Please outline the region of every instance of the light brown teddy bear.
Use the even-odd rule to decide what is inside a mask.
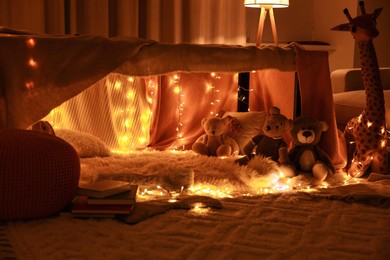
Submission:
[[[192,150],[197,153],[202,155],[211,156],[226,156],[237,155],[239,152],[239,146],[237,142],[232,138],[225,134],[226,130],[230,123],[230,119],[226,117],[224,118],[218,118],[203,118],[201,122],[203,128],[206,133],[199,137],[192,146]]]
[[[317,180],[321,182],[326,179],[327,176],[335,172],[335,168],[331,159],[318,145],[323,132],[327,131],[329,125],[324,121],[320,121],[310,117],[299,117],[294,120],[294,127],[290,132],[291,134],[293,146],[289,153],[289,159],[296,167],[298,171],[311,172],[315,178]]]

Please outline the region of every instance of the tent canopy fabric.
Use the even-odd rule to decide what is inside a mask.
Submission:
[[[11,128],[25,129],[44,117],[53,109],[92,86],[111,73],[142,77],[177,72],[199,73],[204,72],[242,72],[275,70],[293,75],[297,71],[300,85],[302,115],[309,115],[328,122],[330,127],[323,143],[336,163],[342,163],[339,148],[339,142],[335,120],[327,52],[307,51],[294,44],[285,47],[265,46],[258,48],[254,46],[211,45],[189,44],[165,44],[145,39],[120,37],[121,38],[108,38],[86,35],[45,35],[1,27],[0,32],[0,50],[2,54],[0,65],[1,80],[0,87],[0,129]],[[294,97],[281,97],[279,89],[285,82],[274,75],[273,79],[258,76],[273,83],[265,85],[255,103],[265,104],[264,109],[277,100],[282,104],[286,101],[294,102]],[[284,75],[287,81],[291,83],[292,76]],[[259,86],[264,84],[259,83],[253,90],[259,91]]]
[[[248,71],[269,68],[276,68],[282,70],[295,70],[294,51],[291,47],[284,48],[270,47],[263,48],[234,46],[182,44],[161,44],[153,41],[136,38],[107,38],[96,36],[43,35],[30,32],[14,30],[6,28],[0,28],[0,50],[2,54],[1,63],[1,74],[0,105],[1,109],[0,122],[0,128],[26,128],[44,116],[53,108],[84,90],[111,72],[115,72],[133,76],[143,76],[163,74],[174,71],[189,71],[193,72],[216,71],[233,72]]]

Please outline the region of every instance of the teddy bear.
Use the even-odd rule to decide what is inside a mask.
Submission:
[[[293,122],[293,127],[290,131],[293,146],[288,153],[289,159],[295,166],[298,171],[311,172],[313,176],[317,181],[321,182],[325,180],[327,176],[335,172],[334,164],[330,158],[318,145],[320,141],[322,133],[328,130],[328,126],[327,122],[314,119],[314,118],[305,116],[307,117],[298,117]]]
[[[201,120],[201,124],[205,132],[203,135],[198,138],[192,146],[192,150],[197,153],[202,155],[211,156],[226,156],[237,155],[239,152],[239,146],[237,142],[231,137],[225,134],[226,130],[230,123],[230,119],[226,117],[222,118],[215,117],[211,118],[204,118]]]
[[[269,110],[266,117],[262,127],[262,133],[255,136],[247,143],[243,149],[245,156],[236,161],[241,165],[246,165],[253,156],[253,151],[255,151],[255,155],[261,155],[267,157],[269,157],[280,165],[288,165],[288,146],[286,142],[284,137],[286,133],[292,129],[293,125],[293,121],[289,119],[280,113],[280,109],[276,106],[272,106]]]
[[[55,135],[56,135],[54,130],[50,123],[47,121],[42,121],[42,120],[37,122],[31,126],[31,130],[48,134]]]

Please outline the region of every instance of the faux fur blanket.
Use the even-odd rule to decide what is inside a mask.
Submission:
[[[373,174],[369,182],[365,179],[356,179],[346,176],[344,172],[339,172],[327,178],[324,184],[318,185],[310,174],[302,173],[290,178],[283,178],[280,174],[281,169],[274,162],[267,158],[259,157],[253,160],[246,166],[241,166],[234,162],[235,157],[222,159],[215,157],[200,156],[191,151],[172,152],[148,151],[130,153],[129,155],[113,155],[109,157],[97,158],[81,158],[81,183],[107,179],[123,180],[139,184],[142,189],[157,189],[169,196],[169,191],[177,192],[192,186],[191,194],[209,195],[220,198],[248,195],[256,195],[270,193],[303,192],[315,197],[338,199],[351,202],[369,202],[375,205],[381,205],[386,201],[390,200],[390,194],[387,189],[390,185],[390,181],[383,175]]]

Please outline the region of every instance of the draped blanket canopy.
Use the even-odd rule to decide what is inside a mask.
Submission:
[[[175,72],[200,73],[208,73],[212,72],[231,73],[257,71],[251,74],[251,86],[253,93],[249,103],[251,110],[265,110],[271,105],[279,105],[286,115],[292,116],[294,97],[292,88],[297,70],[300,84],[301,102],[301,114],[312,116],[329,123],[330,129],[323,139],[323,145],[337,165],[342,165],[344,161],[335,122],[327,52],[306,51],[295,44],[284,47],[266,46],[259,48],[252,46],[243,46],[180,44],[164,44],[149,40],[134,38],[106,38],[95,36],[46,35],[0,27],[0,50],[2,54],[0,65],[1,80],[0,87],[0,129],[9,128],[26,128],[44,117],[54,108],[89,88],[109,75],[125,75],[139,77],[162,76],[157,80],[162,85],[164,75]],[[155,127],[164,125],[160,121],[150,129],[156,133]],[[226,78],[222,84],[230,84],[231,80]],[[164,96],[160,96],[160,108],[163,104]],[[154,116],[162,116],[161,109]],[[191,86],[193,92],[198,86]],[[223,86],[219,86],[222,92]]]

